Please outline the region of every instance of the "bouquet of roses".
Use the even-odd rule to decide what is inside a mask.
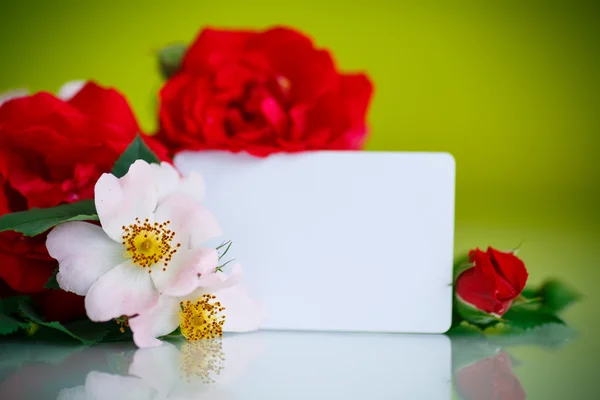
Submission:
[[[71,337],[84,343],[130,339],[142,348],[159,344],[157,337],[179,333],[191,340],[219,337],[223,332],[257,330],[265,313],[241,283],[241,266],[225,259],[232,242],[225,241],[214,249],[204,243],[221,234],[217,221],[202,204],[205,189],[201,175],[182,176],[170,163],[172,154],[185,149],[217,149],[248,152],[262,157],[277,151],[289,152],[316,149],[360,149],[366,134],[365,116],[372,92],[372,85],[364,74],[348,75],[338,73],[329,52],[315,48],[310,38],[290,29],[276,28],[263,32],[203,30],[191,47],[170,46],[159,53],[159,62],[168,80],[160,92],[159,131],[153,136],[142,134],[131,109],[122,94],[90,82],[70,82],[57,95],[14,91],[0,99],[0,335],[25,333],[35,337]]]
[[[171,157],[179,151],[216,149],[265,157],[272,153],[317,150],[362,150],[368,132],[366,118],[374,86],[365,74],[343,74],[338,71],[329,52],[316,48],[308,37],[288,28],[274,28],[261,32],[204,29],[190,46],[172,45],[159,52],[160,67],[167,81],[159,93],[158,132],[152,135],[143,134],[124,96],[91,82],[73,82],[60,89],[58,96],[43,92],[30,95],[19,90],[0,98],[0,335],[25,334],[36,337],[70,337],[85,343],[133,338],[139,347],[158,346],[160,337],[178,333],[190,340],[219,337],[224,332],[257,330],[265,313],[243,285],[241,266],[225,259],[232,242],[210,247],[207,241],[222,234],[217,221],[203,205],[205,190],[200,174],[181,175],[171,163]],[[527,271],[514,252],[484,251],[475,250],[455,265],[455,327],[462,329],[483,329],[502,324],[518,329],[561,320],[555,314],[578,297],[560,282],[550,282],[535,291],[525,289]]]

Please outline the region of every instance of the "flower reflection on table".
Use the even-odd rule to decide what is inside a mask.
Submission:
[[[164,342],[160,347],[136,350],[132,344],[116,343],[86,347],[34,345],[31,351],[22,353],[26,347],[19,343],[3,343],[0,352],[4,357],[0,367],[8,366],[5,360],[14,360],[14,373],[10,374],[9,369],[1,368],[7,373],[0,384],[0,393],[12,399],[36,399],[55,398],[63,400],[101,399],[185,399],[200,398],[209,400],[233,398],[227,388],[240,378],[264,349],[262,339],[256,335],[227,335],[221,339],[205,340],[193,342]]]
[[[555,324],[552,324],[517,334],[498,335],[470,335],[466,329],[459,335],[452,335],[452,356],[453,380],[456,391],[460,398],[467,400],[522,400],[527,398],[526,392],[515,369],[521,363],[509,353],[511,348],[524,345],[533,346],[549,349],[558,349],[572,340],[575,335],[575,331],[567,326]]]
[[[166,398],[189,399],[193,398],[212,399],[228,399],[227,386],[240,376],[253,360],[261,351],[261,346],[251,335],[227,337],[223,339],[204,340],[193,342],[184,342],[179,346],[166,342],[155,348],[141,349],[134,351],[131,363],[126,374],[113,374],[91,371],[87,376],[84,385],[61,390],[57,399],[113,399],[118,398],[145,399]]]

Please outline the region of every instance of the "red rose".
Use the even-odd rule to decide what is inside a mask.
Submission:
[[[507,312],[515,298],[520,295],[524,288],[528,277],[528,273],[523,262],[512,253],[501,252],[490,247],[486,252],[477,249],[469,253],[469,257],[474,266],[466,270],[456,280],[456,295],[459,301],[486,313],[500,316]],[[471,319],[464,315],[465,319]]]
[[[505,353],[500,353],[492,357],[481,360],[473,364],[463,368],[455,372],[455,380],[457,388],[465,400],[478,400],[483,399],[496,400],[519,400],[526,399],[526,393],[518,378],[512,371],[512,364],[509,356]]]
[[[275,152],[293,152],[322,149],[349,150],[360,149],[363,145],[367,131],[365,119],[373,89],[372,84],[364,74],[340,74],[336,69],[330,53],[315,48],[311,40],[300,33],[286,28],[275,28],[262,32],[240,31],[203,30],[185,54],[180,70],[165,84],[160,93],[160,129],[158,138],[173,151],[186,150],[220,149],[236,152],[244,150],[259,157]]]
[[[114,163],[140,130],[126,99],[115,90],[102,88],[93,83],[88,83],[70,101],[63,101],[46,92],[11,100],[0,106],[0,214],[25,210],[34,207],[46,208],[83,199],[93,198],[94,185],[101,174],[110,171]],[[73,294],[42,289],[58,264],[48,255],[45,245],[45,235],[29,238],[13,232],[1,232],[0,237],[0,295],[4,297],[15,293],[30,294],[48,311],[48,304],[52,304],[52,310],[46,314],[56,320],[75,318],[83,313],[82,298]],[[151,138],[145,138],[147,142],[162,159],[166,159],[166,150]]]

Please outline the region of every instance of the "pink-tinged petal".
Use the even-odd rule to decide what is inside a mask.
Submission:
[[[174,331],[179,325],[180,321],[178,313],[179,311],[179,299],[170,296],[162,295],[154,306],[145,310],[135,317],[129,319],[129,324],[133,334],[133,338],[136,345],[141,348],[147,348],[159,346],[162,342],[156,338],[166,335]]]
[[[152,169],[148,163],[138,159],[131,166],[127,174],[119,179],[111,174],[103,174],[95,185],[95,204],[102,227],[107,234],[115,241],[122,242],[123,227],[135,223],[136,217],[143,221],[147,218],[152,219],[152,214],[157,204],[157,188]]]
[[[248,289],[244,286],[240,284],[212,293],[218,298],[217,299],[225,308],[224,314],[227,316],[223,328],[223,332],[247,332],[259,329],[266,316],[266,312],[261,304],[249,294]]]
[[[198,289],[187,295],[179,298],[182,302],[189,301],[194,302],[205,294],[217,294],[221,289],[225,289],[239,284],[242,280],[243,274],[241,265],[235,264],[232,269],[232,273],[228,274],[223,272],[214,272],[205,276],[199,280]]]
[[[82,88],[88,83],[84,80],[76,80],[67,82],[60,87],[57,93],[57,97],[65,101],[71,100],[76,94],[80,92]]]
[[[180,174],[172,164],[163,161],[160,165],[155,164],[151,164],[157,183],[158,195],[157,200],[159,204],[166,198],[172,195],[179,194],[187,196],[200,204],[204,200],[205,192],[205,183],[203,178],[199,173],[192,172],[182,178]]]
[[[85,299],[85,306],[88,317],[93,321],[102,322],[125,315],[132,316],[140,313],[156,304],[158,300],[159,294],[154,285],[147,269],[139,267],[128,260],[115,267],[98,279],[90,288]]]
[[[96,400],[133,399],[154,399],[157,392],[143,381],[137,378],[110,374],[96,371],[92,371],[87,374],[85,385],[87,397]]]
[[[203,242],[221,235],[221,228],[213,215],[204,207],[199,204],[189,197],[180,194],[176,194],[164,200],[157,208],[155,214],[155,218],[157,222],[171,221],[169,228],[176,233],[175,240],[179,241],[183,247],[199,247]],[[185,243],[180,240],[185,240],[185,236],[189,236],[189,241]],[[178,239],[176,235],[180,235],[182,239]]]
[[[154,174],[157,186],[157,202],[159,203],[168,196],[176,192],[180,185],[181,177],[178,171],[170,164],[166,162],[162,162],[161,164],[150,164]]]
[[[167,265],[157,265],[156,269],[152,274],[152,278],[158,291],[169,296],[184,296],[194,291],[198,286],[199,280],[199,276],[207,275],[210,271],[214,271],[218,265],[218,255],[215,249],[207,248],[201,248],[190,250],[181,247],[173,256]]]
[[[230,274],[228,274],[221,272],[217,272],[206,274],[201,276],[198,283],[198,287],[206,288],[213,290],[222,289],[236,285],[241,282],[243,276],[242,267],[238,264],[234,265]]]
[[[202,203],[204,201],[205,193],[205,182],[203,176],[195,172],[189,172],[182,180],[178,189],[178,193],[185,195],[189,197],[198,203]]]
[[[122,245],[110,239],[100,227],[89,223],[78,221],[74,221],[61,224],[53,229],[48,235],[46,244],[49,254],[59,262],[59,271],[57,277],[58,284],[63,290],[75,293],[82,296],[86,295],[91,285],[112,268],[123,262],[123,256],[124,249]]]
[[[129,369],[129,374],[140,378],[151,386],[158,392],[163,395],[167,396],[175,383],[179,380],[182,366],[181,363],[181,356],[179,350],[172,344],[164,341],[161,346],[149,349],[140,349],[135,352],[132,363]]]

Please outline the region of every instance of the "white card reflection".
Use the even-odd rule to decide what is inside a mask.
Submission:
[[[431,399],[442,400],[451,398],[451,347],[449,338],[443,335],[427,335],[307,332],[289,332],[261,332],[267,346],[265,352],[239,382],[234,390],[239,399],[352,399]]]
[[[178,342],[151,349],[135,349],[131,343],[104,344],[90,347],[61,346],[54,344],[0,343],[0,375],[6,361],[9,372],[0,378],[0,398],[15,399],[142,399],[181,399],[232,400],[277,398],[294,399],[380,399],[395,398],[451,399],[451,351],[449,338],[442,335],[417,335],[346,333],[256,332],[251,334],[228,335],[220,341]]]

